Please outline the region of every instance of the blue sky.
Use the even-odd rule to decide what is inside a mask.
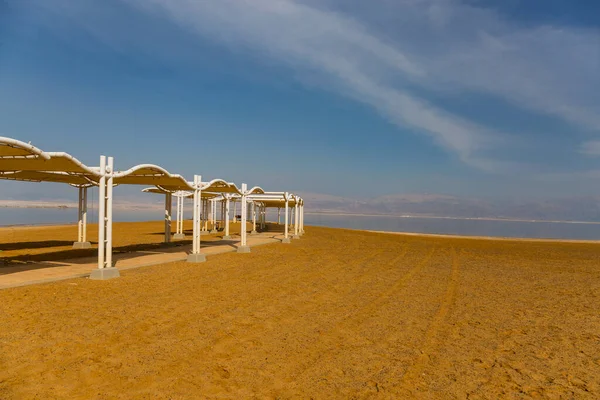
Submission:
[[[0,134],[28,141],[47,151],[66,151],[94,166],[100,153],[114,156],[119,170],[144,162],[156,163],[190,178],[195,174],[278,189],[358,197],[419,192],[472,196],[547,197],[566,195],[600,195],[600,17],[598,1],[466,0],[253,0],[0,0]]]

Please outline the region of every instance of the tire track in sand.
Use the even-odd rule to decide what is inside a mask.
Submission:
[[[237,349],[242,347],[244,341],[249,342],[255,341],[260,343],[263,333],[257,334],[253,336],[245,336],[243,341],[234,335],[230,333],[225,333],[221,332],[222,326],[219,334],[215,334],[208,342],[204,349],[207,351],[216,351],[220,353],[225,354],[233,349]],[[285,281],[289,283],[301,279],[307,281],[326,281],[327,272],[316,268],[307,274],[305,269],[285,270]],[[277,280],[276,276],[282,273],[279,269],[278,271],[267,271],[265,276],[265,271],[253,271],[253,273],[245,278],[248,281],[256,281],[256,273],[263,274],[260,279],[273,280]],[[298,299],[297,303],[309,309],[316,307],[314,303],[307,302],[307,298],[312,298],[323,295],[327,288],[321,288],[321,292],[317,294],[307,294],[302,298]],[[369,259],[378,257],[385,251],[380,249],[374,254],[367,252],[361,257],[354,261],[359,265],[365,262]],[[267,317],[261,318],[277,321],[285,320],[288,316],[289,310],[284,310],[275,314],[271,314]],[[341,268],[348,263],[344,260],[338,260],[334,262],[330,261],[331,269]],[[364,271],[351,278],[362,282],[369,271]],[[394,258],[392,262],[396,262],[406,255],[407,251],[407,246],[405,246],[401,255]],[[213,272],[212,276],[220,275],[225,276],[224,272],[228,272],[229,269]],[[249,321],[253,321],[253,317],[249,317]],[[346,295],[350,294],[351,290],[344,294]],[[301,308],[296,308],[297,312]]]
[[[427,365],[431,360],[431,356],[437,352],[442,341],[439,337],[439,333],[443,330],[444,323],[455,301],[457,292],[460,272],[460,259],[455,248],[452,248],[452,269],[447,288],[439,308],[427,330],[424,336],[423,344],[421,348],[421,353],[413,364],[409,367],[402,377],[400,383],[399,388],[407,389],[411,391],[420,385],[419,379]]]
[[[325,332],[329,335],[326,340],[319,342],[317,346],[311,348],[309,353],[316,353],[317,356],[299,366],[298,370],[289,374],[293,377],[293,381],[297,382],[304,374],[318,364],[323,358],[331,358],[344,350],[336,347],[336,343],[342,342],[344,338],[343,331],[344,326],[352,325],[353,322],[359,321],[364,319],[364,315],[371,315],[372,311],[388,301],[391,295],[399,291],[420,271],[430,262],[438,248],[433,248],[414,266],[393,283],[391,287],[382,292],[374,299],[368,302],[359,309],[354,312],[346,313],[332,328]],[[407,250],[393,260],[393,262],[398,262],[407,254]],[[308,358],[309,354],[305,356]]]

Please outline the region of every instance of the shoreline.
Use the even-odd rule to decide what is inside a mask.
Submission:
[[[0,200],[0,209],[45,209],[54,210],[77,211],[78,207],[77,203],[67,202],[58,203],[41,201],[14,201]],[[113,202],[113,210],[126,211],[159,211],[165,207],[157,203],[143,203],[121,202],[115,201],[117,202]],[[93,206],[88,206],[88,212],[98,208]],[[191,210],[191,205],[185,208]]]
[[[567,220],[546,220],[526,219],[510,218],[488,217],[458,217],[440,216],[418,215],[403,215],[381,214],[344,213],[330,212],[305,212],[305,214],[310,215],[344,216],[367,217],[382,217],[395,218],[418,219],[436,219],[459,220],[489,221],[504,222],[542,223],[567,224],[579,224],[600,225],[600,221],[589,221]]]
[[[600,225],[600,221],[594,221],[543,219],[509,218],[499,217],[467,217],[424,215],[417,215],[405,214],[401,215],[389,214],[384,214],[318,211],[306,211],[305,214],[310,215],[338,216],[355,217],[373,217],[380,218],[384,217],[398,219],[433,219],[467,221],[517,222],[526,223],[542,223],[565,224],[592,225]],[[0,209],[39,209],[70,210],[77,210],[77,204],[72,202],[58,203],[40,201],[16,201],[0,200]],[[164,208],[159,204],[151,203],[145,203],[115,202],[113,206],[113,210],[136,212],[160,211]],[[191,211],[191,207],[183,207],[187,211]],[[95,208],[89,207],[88,211]]]
[[[467,235],[435,234],[412,232],[379,231],[377,230],[363,230],[357,229],[354,231],[384,234],[401,235],[408,236],[440,238],[457,239],[487,240],[494,241],[507,241],[530,242],[549,242],[570,243],[593,244],[600,244],[600,240],[584,239],[568,239],[546,238],[527,238],[523,237],[489,236],[471,236]]]
[[[454,234],[442,234],[414,232],[386,231],[378,230],[358,229],[323,226],[319,226],[315,225],[314,227],[341,230],[382,234],[400,235],[416,237],[446,238],[453,239],[465,239],[478,240],[501,241],[534,242],[580,243],[583,244],[600,244],[600,239],[570,239],[548,238],[535,238],[519,237],[497,236],[466,235]],[[0,225],[0,232],[4,230],[15,229],[55,228],[77,226],[77,223],[54,223],[42,224],[24,224]],[[147,221],[123,221],[118,223],[130,223],[157,222],[152,219]],[[306,225],[309,228],[314,226]]]

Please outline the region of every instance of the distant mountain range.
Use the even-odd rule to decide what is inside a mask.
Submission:
[[[533,200],[502,200],[458,197],[432,194],[399,194],[359,200],[355,199],[311,193],[298,193],[306,200],[306,212],[340,213],[418,216],[453,217],[462,218],[496,218],[538,220],[555,220],[600,222],[600,197],[572,197],[537,201]]]
[[[306,212],[364,214],[406,216],[452,217],[461,218],[491,218],[533,220],[548,220],[600,222],[600,197],[588,196],[559,198],[539,200],[492,199],[431,194],[395,194],[366,199],[360,199],[305,192],[298,194],[304,198],[306,203]],[[76,192],[70,190],[68,199],[63,197],[64,193],[41,193],[29,192],[0,200],[0,207],[52,207],[65,206],[69,208],[77,208]],[[164,196],[143,194],[136,190],[119,192],[115,197],[115,208],[127,210],[162,209],[164,202]],[[91,191],[89,201],[90,210],[97,202],[97,192]],[[186,208],[192,203],[186,203]]]

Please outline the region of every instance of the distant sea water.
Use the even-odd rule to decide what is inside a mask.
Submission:
[[[600,240],[600,223],[588,223],[528,221],[489,220],[477,219],[454,219],[415,217],[372,216],[348,215],[314,214],[306,213],[305,218],[305,224],[310,225],[354,229],[399,232],[454,235],[503,237],[524,238],[542,238],[580,240]],[[76,223],[77,210],[72,209],[36,208],[0,208],[0,226],[12,225],[57,224]],[[138,211],[114,209],[114,221],[137,221],[160,220],[163,212],[148,210]],[[97,221],[96,210],[89,210],[88,215],[88,220],[91,224]],[[276,214],[269,213],[268,220],[276,220]],[[191,218],[190,212],[186,212],[185,218]]]
[[[533,222],[523,221],[468,219],[413,217],[373,216],[339,215],[321,214],[305,214],[305,225],[313,225],[365,230],[453,235],[502,237],[521,238],[538,238],[580,240],[600,240],[600,223],[547,222],[537,221]]]
[[[15,225],[37,225],[66,224],[77,222],[77,210],[72,208],[58,209],[60,208],[0,208],[0,226]],[[113,209],[113,221],[128,221],[135,222],[139,221],[158,220],[162,218],[162,211],[134,211]],[[88,210],[88,223],[97,223],[97,211],[95,210]]]

